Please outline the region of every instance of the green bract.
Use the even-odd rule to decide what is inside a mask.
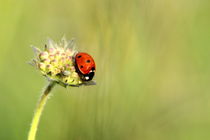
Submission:
[[[77,52],[74,47],[74,43],[73,40],[69,41],[68,41],[64,38],[58,43],[56,43],[50,39],[49,40],[47,45],[46,43],[44,50],[41,50],[35,47],[32,48],[35,50],[35,58],[33,59],[33,63],[36,67],[45,76],[51,81],[55,81],[58,83],[63,86],[77,86],[83,84],[83,82],[76,71],[74,64],[74,56]]]

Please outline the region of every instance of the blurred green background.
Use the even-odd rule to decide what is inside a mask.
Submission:
[[[74,88],[64,88],[57,86],[47,104],[41,119],[37,135],[37,140],[205,140],[210,139],[210,35],[210,0],[204,0],[87,0],[0,0],[0,118],[0,140],[26,140],[34,109],[43,87],[47,83],[44,77],[27,63],[34,57],[30,45],[43,47],[48,36],[57,41],[65,34],[68,39],[76,38],[78,49],[90,53],[95,59],[97,66],[96,78],[97,86]]]

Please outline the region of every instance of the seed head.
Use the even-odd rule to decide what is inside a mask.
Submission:
[[[94,84],[96,83],[82,81],[79,75],[76,71],[75,66],[74,57],[78,51],[75,49],[75,45],[74,40],[68,41],[64,38],[62,38],[60,42],[56,43],[52,40],[50,38],[48,42],[45,46],[44,50],[41,50],[35,47],[33,47],[33,48],[35,52],[35,57],[32,62],[37,69],[50,81],[54,81],[65,87],[68,86],[78,86],[83,84],[87,85]]]

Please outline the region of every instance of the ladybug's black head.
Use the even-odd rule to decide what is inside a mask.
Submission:
[[[95,74],[95,70],[93,67],[92,70],[87,74],[83,74],[79,73],[80,77],[83,81],[91,81],[93,78]]]
[[[92,80],[95,74],[95,72],[91,72],[87,74],[82,76],[82,80],[87,81],[88,81]]]

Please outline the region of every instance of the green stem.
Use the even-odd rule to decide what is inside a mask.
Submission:
[[[50,82],[48,86],[45,89],[42,95],[41,96],[35,111],[34,116],[32,120],[31,126],[30,129],[28,136],[28,140],[35,140],[35,138],[39,122],[40,118],[41,115],[45,105],[48,98],[49,94],[54,86],[55,86],[56,83],[54,82]]]

